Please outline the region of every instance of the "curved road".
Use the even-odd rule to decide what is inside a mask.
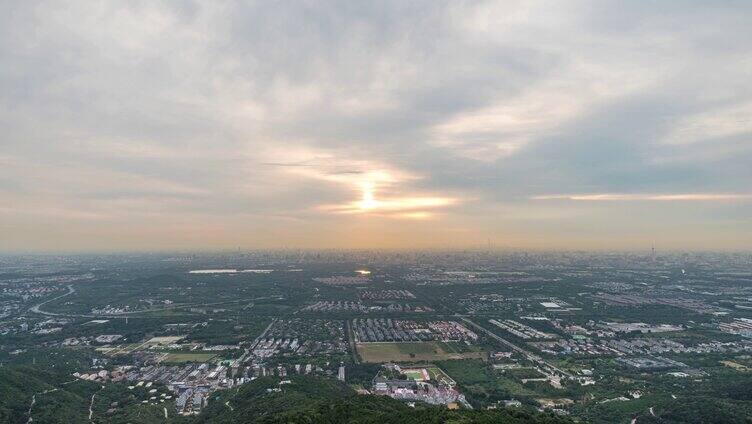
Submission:
[[[75,289],[70,285],[68,285],[68,292],[59,296],[49,299],[38,304],[29,309],[30,312],[51,316],[55,316],[66,315],[64,314],[55,313],[43,311],[39,308],[48,303],[70,295],[75,293]]]

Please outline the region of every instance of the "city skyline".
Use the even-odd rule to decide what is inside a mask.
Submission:
[[[13,1],[0,7],[0,213],[0,252],[212,250],[302,248],[437,249],[483,247],[491,240],[495,249],[570,250],[671,250],[750,250],[752,237],[752,30],[748,18],[751,6],[743,2],[681,3],[580,2],[347,2],[291,4],[71,2],[65,6]]]

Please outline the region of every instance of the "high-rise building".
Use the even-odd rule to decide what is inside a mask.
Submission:
[[[343,383],[345,380],[345,367],[344,365],[340,365],[338,372],[338,380],[342,381]]]

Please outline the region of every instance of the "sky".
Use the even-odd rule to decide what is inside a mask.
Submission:
[[[752,250],[752,3],[745,1],[368,1],[315,2],[8,1],[0,3],[0,251],[96,251],[297,248],[474,248],[569,250],[697,250]]]

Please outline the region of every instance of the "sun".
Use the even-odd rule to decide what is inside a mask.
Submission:
[[[374,199],[374,184],[371,182],[363,182],[362,185],[362,200],[358,204],[359,209],[364,210],[370,210],[374,209],[378,206],[378,202]]]
[[[398,189],[398,183],[408,178],[397,176],[383,170],[375,170],[359,174],[357,179],[341,179],[336,181],[350,184],[355,198],[342,204],[320,205],[319,209],[342,214],[351,214],[363,216],[386,217],[399,219],[426,220],[435,218],[437,214],[428,210],[443,208],[456,204],[460,199],[449,197],[438,197],[409,195],[405,196],[394,196],[395,191],[404,191]]]

